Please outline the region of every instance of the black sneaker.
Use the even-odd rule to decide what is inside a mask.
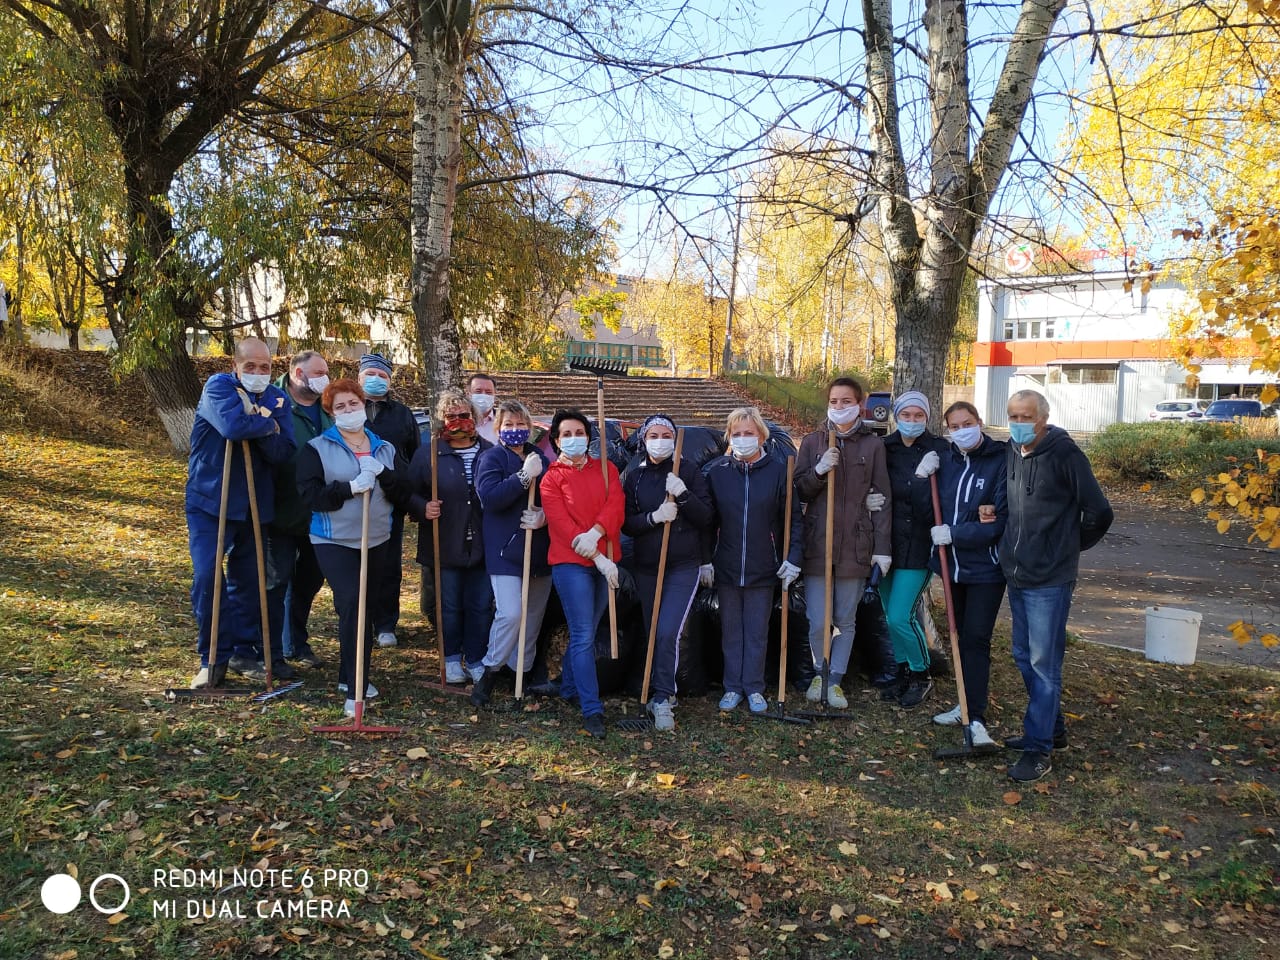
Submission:
[[[1004,744],[1006,749],[1018,751],[1025,751],[1029,749],[1025,736],[1018,736],[1005,739]],[[1063,750],[1068,749],[1069,745],[1067,734],[1064,732],[1054,736],[1053,743],[1053,750]]]
[[[595,714],[584,719],[582,726],[587,733],[594,738],[600,740],[605,738],[607,733],[604,721],[603,714]]]
[[[323,666],[323,661],[319,658],[311,647],[307,646],[300,650],[296,650],[290,659],[300,665],[312,668],[318,668]]]
[[[485,666],[483,675],[474,683],[469,697],[472,704],[477,707],[484,707],[489,704],[494,686],[497,678],[497,671]]]
[[[298,673],[284,658],[273,661],[272,668],[272,675],[274,680],[292,681],[298,677]]]
[[[266,676],[264,664],[260,661],[256,661],[244,656],[232,656],[226,665],[230,671],[237,673],[248,679],[260,682],[265,682]]]
[[[881,689],[880,698],[881,702],[896,702],[901,698],[908,688],[911,674],[906,664],[899,664],[898,675],[893,681]]]
[[[1015,781],[1024,782],[1036,782],[1052,771],[1051,754],[1027,750],[1023,752],[1019,760],[1008,769],[1009,777]]]
[[[905,690],[898,699],[898,703],[901,707],[910,709],[916,707],[926,699],[932,690],[933,683],[928,671],[916,672],[912,671],[909,675],[909,679]]]

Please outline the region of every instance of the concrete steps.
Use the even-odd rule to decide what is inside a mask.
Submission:
[[[661,412],[673,417],[677,423],[722,428],[729,412],[747,402],[740,396],[717,381],[693,378],[609,377],[605,377],[605,399],[606,417],[639,421],[653,413]],[[499,397],[515,397],[525,403],[534,414],[548,416],[561,407],[576,406],[593,416],[597,406],[596,377],[583,373],[501,372],[497,374]]]

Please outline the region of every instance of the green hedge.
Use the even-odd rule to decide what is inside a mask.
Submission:
[[[1102,479],[1114,482],[1133,481],[1139,482],[1192,480],[1198,483],[1204,475],[1220,470],[1229,459],[1253,459],[1258,449],[1280,453],[1280,440],[1254,440],[1241,437],[1239,428],[1232,424],[1218,423],[1189,424],[1178,422],[1112,424],[1090,441],[1086,451],[1095,470]]]

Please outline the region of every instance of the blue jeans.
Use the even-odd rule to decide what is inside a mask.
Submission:
[[[481,563],[473,567],[441,567],[443,635],[446,659],[451,661],[465,655],[466,664],[472,667],[480,665],[486,653],[493,616],[493,594],[489,576]]]
[[[1012,618],[1013,652],[1014,661],[1022,675],[1028,694],[1028,703],[1023,722],[1027,749],[1047,754],[1051,752],[1055,735],[1065,735],[1065,721],[1060,708],[1063,662],[1066,640],[1066,628],[1074,585],[1073,581],[1060,585],[1036,588],[1008,587],[1008,597]]]
[[[604,578],[595,568],[572,563],[552,565],[552,579],[564,611],[569,633],[568,645],[562,663],[561,696],[567,699],[575,695],[579,696],[583,718],[604,713],[600,699],[595,656],[595,632],[607,608],[608,587]]]
[[[225,534],[225,575],[222,582],[218,638],[217,663],[225,663],[234,655],[254,659],[259,659],[261,638],[256,555],[252,522],[227,519]],[[200,510],[186,510],[189,538],[189,549],[193,570],[193,580],[190,594],[193,612],[198,628],[197,644],[202,666],[208,666],[212,617],[214,571],[224,558],[217,557],[217,516]]]

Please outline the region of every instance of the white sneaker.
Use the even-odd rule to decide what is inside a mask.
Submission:
[[[380,647],[395,647],[397,643],[396,635],[390,631],[385,631],[377,634],[377,642]]]
[[[972,720],[970,726],[971,737],[973,746],[978,747],[994,746],[995,742],[989,735],[983,723],[977,720]]]
[[[744,698],[740,693],[729,691],[724,694],[719,702],[719,710],[726,712],[731,711],[741,704]]]
[[[375,686],[371,683],[366,681],[366,687],[365,700],[371,700],[379,696],[379,692]],[[348,684],[344,683],[339,683],[337,687],[339,693],[346,693],[349,689]]]
[[[953,708],[945,712],[937,714],[932,718],[935,724],[946,726],[957,725],[961,724],[961,710],[958,704]]]
[[[469,671],[470,677],[473,683],[479,682],[479,680],[483,677],[485,670],[483,663],[469,666]]]
[[[766,712],[768,708],[768,703],[766,699],[762,694],[757,692],[751,694],[747,697],[749,709],[753,714],[760,714]]]
[[[445,665],[446,683],[451,684],[464,684],[468,681],[469,676],[461,661],[457,660],[447,660]]]
[[[670,701],[657,702],[651,701],[647,706],[649,713],[653,716],[655,729],[659,731],[670,731],[675,729],[675,724],[673,707]]]
[[[827,702],[830,707],[838,709],[847,709],[849,705],[840,685],[836,684],[828,685],[828,691]]]
[[[813,678],[806,692],[806,699],[811,702],[817,703],[821,701],[822,697],[822,678],[820,675]]]
[[[344,706],[344,715],[348,717],[354,717],[356,710],[355,711],[356,701],[353,699],[346,699]]]

